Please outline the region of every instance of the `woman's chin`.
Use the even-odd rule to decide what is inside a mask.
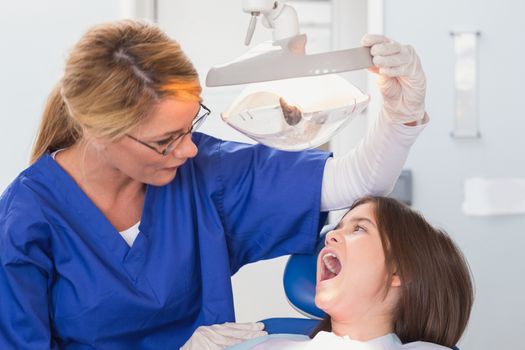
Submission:
[[[153,178],[147,182],[147,184],[159,187],[164,186],[168,184],[173,181],[173,180],[176,176],[177,172],[177,170],[173,170],[169,172],[164,172]]]

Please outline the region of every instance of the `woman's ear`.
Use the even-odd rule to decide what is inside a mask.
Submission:
[[[99,152],[101,152],[107,149],[107,146],[111,141],[107,139],[94,136],[90,131],[86,129],[85,128],[83,132],[85,143],[91,147],[95,150]]]
[[[400,287],[402,283],[399,274],[396,272],[394,272],[391,279],[391,287]]]

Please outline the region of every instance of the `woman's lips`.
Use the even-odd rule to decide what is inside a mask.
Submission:
[[[177,165],[170,166],[163,168],[166,170],[176,170],[185,163],[185,161]]]

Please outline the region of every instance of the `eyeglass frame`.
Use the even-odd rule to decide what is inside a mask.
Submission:
[[[212,111],[207,107],[204,104],[200,103],[200,107],[189,130],[178,135],[173,137],[173,139],[167,144],[165,148],[161,151],[156,147],[131,135],[126,133],[125,135],[135,141],[153,150],[157,153],[163,156],[166,156],[170,153],[179,145],[181,140],[187,135],[192,133],[199,128]],[[206,112],[200,116],[197,115],[200,111],[202,107]]]

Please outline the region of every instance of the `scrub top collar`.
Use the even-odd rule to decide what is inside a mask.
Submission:
[[[133,245],[130,247],[116,229],[77,184],[71,176],[52,158],[50,154],[47,153],[40,158],[32,169],[46,168],[48,172],[51,171],[53,175],[55,190],[59,192],[66,203],[63,207],[76,212],[76,214],[81,216],[85,221],[90,223],[91,228],[90,233],[93,237],[95,242],[99,242],[119,260],[123,263],[131,278],[135,280],[143,264],[144,264],[149,242],[148,237],[152,219],[150,205],[154,199],[154,186],[146,185],[146,191],[144,208],[140,222],[139,229],[139,233]],[[43,170],[42,174],[46,174]]]

